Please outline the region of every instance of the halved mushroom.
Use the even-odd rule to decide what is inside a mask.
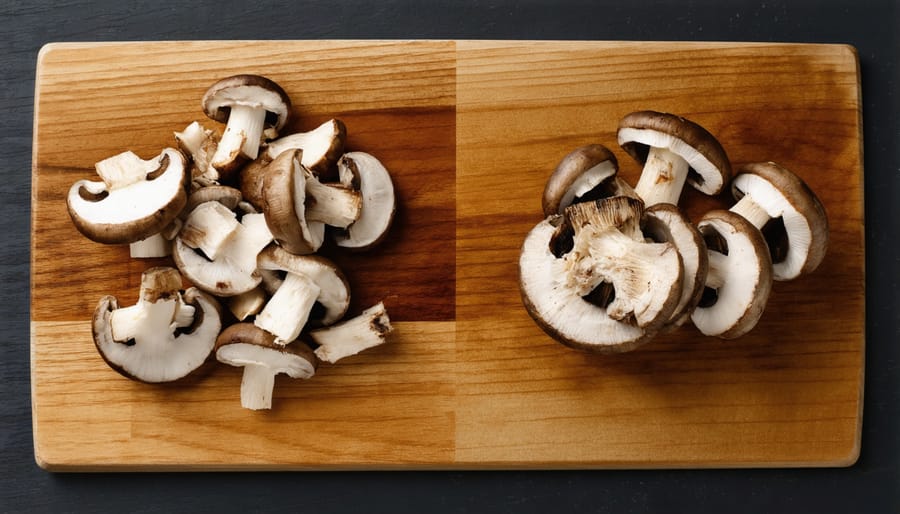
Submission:
[[[378,159],[368,153],[360,152],[350,152],[343,155],[338,162],[339,181],[346,186],[359,191],[362,196],[362,205],[359,218],[344,230],[335,234],[335,240],[338,246],[362,250],[368,249],[378,244],[386,235],[392,223],[396,208],[395,193],[390,173]]]
[[[621,120],[618,130],[618,142],[625,151],[644,166],[642,173],[635,190],[648,207],[660,203],[677,204],[685,182],[706,195],[717,195],[730,180],[731,172],[730,162],[724,150],[716,138],[704,128],[689,120],[672,114],[649,111],[641,111],[628,114]]]
[[[534,228],[526,237],[520,257],[520,289],[526,310],[544,331],[559,342],[574,348],[604,353],[629,351],[650,340],[670,318],[680,299],[682,276],[681,260],[672,243],[645,242],[639,226],[643,204],[639,199],[619,196],[595,201],[574,204],[566,209],[564,216],[550,216]]]
[[[283,89],[271,79],[257,75],[242,74],[225,78],[212,85],[203,96],[202,107],[208,117],[227,124],[210,163],[219,173],[222,180],[228,180],[230,175],[242,164],[257,157],[263,138],[264,129],[268,127],[277,132],[285,125],[291,111],[291,101]]]
[[[215,343],[217,361],[230,365],[244,368],[240,394],[242,407],[254,410],[271,409],[275,375],[285,374],[292,378],[308,379],[314,375],[317,364],[316,356],[306,344],[279,345],[275,343],[273,335],[249,323],[237,323],[226,328],[218,337]]]
[[[772,286],[772,264],[767,246],[760,231],[738,213],[722,210],[716,210],[706,213],[697,225],[704,238],[708,250],[709,266],[704,292],[691,317],[694,324],[703,334],[731,340],[747,333],[757,324],[765,309]]]
[[[101,299],[93,315],[92,330],[95,346],[105,361],[122,375],[135,380],[154,383],[174,381],[187,375],[204,363],[212,351],[221,327],[219,307],[215,299],[193,288],[181,292],[182,280],[177,270],[166,266],[147,269],[142,275],[139,299],[135,306],[120,308],[115,296],[107,296]]]
[[[319,346],[315,351],[315,355],[322,361],[334,363],[341,359],[357,354],[365,350],[385,343],[388,336],[393,330],[383,302],[379,303],[365,310],[358,316],[328,327],[309,332],[310,339]]]
[[[286,344],[296,339],[305,325],[322,326],[331,325],[344,316],[349,306],[350,294],[348,280],[336,265],[324,257],[308,255],[294,255],[277,246],[269,246],[258,256],[257,264],[260,270],[272,270],[287,274],[256,318],[254,324],[275,335],[277,344]]]
[[[546,184],[543,194],[542,207],[545,216],[561,214],[570,204],[614,196],[637,196],[631,186],[617,176],[618,164],[616,157],[609,149],[599,144],[591,144],[577,148],[565,156],[560,162]]]
[[[320,248],[324,241],[324,223],[306,219],[306,182],[309,175],[300,163],[301,150],[289,150],[281,154],[267,166],[263,175],[262,196],[262,212],[276,242],[290,252],[299,255],[314,253]]]
[[[828,246],[829,232],[827,216],[823,206],[815,194],[802,179],[790,171],[772,161],[744,165],[735,176],[732,185],[732,192],[737,202],[730,210],[743,216],[761,231],[768,245],[773,265],[773,280],[786,281],[814,271],[824,258]]]
[[[95,167],[102,182],[79,180],[72,185],[67,196],[68,212],[75,226],[80,232],[93,241],[110,244],[129,244],[147,238],[159,232],[174,220],[186,203],[188,178],[186,157],[179,151],[172,148],[165,148],[157,158],[144,160],[132,152],[128,151],[98,162]]]
[[[272,160],[285,151],[291,149],[299,149],[303,150],[301,163],[322,181],[333,177],[332,169],[343,152],[347,133],[345,124],[340,119],[330,119],[311,131],[287,135],[271,141],[266,144],[265,157]]]

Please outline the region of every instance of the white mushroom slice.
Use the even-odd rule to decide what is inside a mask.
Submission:
[[[241,403],[244,408],[255,410],[271,409],[275,377],[279,374],[285,374],[292,378],[308,379],[314,375],[317,361],[311,349],[306,344],[296,344],[285,346],[275,344],[273,335],[249,323],[239,323],[230,326],[223,331],[216,340],[216,357],[219,362],[244,368],[241,386]]]
[[[142,276],[140,296],[137,305],[119,309],[117,298],[110,296],[104,297],[98,304],[93,317],[92,330],[95,344],[100,354],[111,367],[127,378],[153,383],[173,381],[182,378],[204,363],[212,351],[221,326],[217,302],[193,287],[181,294],[181,277],[174,268],[161,267],[148,269]]]
[[[276,344],[285,345],[294,341],[299,335],[306,323],[321,289],[312,279],[301,274],[288,273],[281,285],[254,320],[254,325],[274,335]]]
[[[343,155],[338,162],[339,181],[346,186],[359,190],[362,195],[362,208],[359,218],[345,230],[335,234],[335,240],[338,246],[357,249],[368,249],[379,243],[386,235],[392,222],[396,208],[394,187],[389,172],[377,158],[364,152],[351,152]]]
[[[566,207],[574,203],[621,195],[637,197],[633,189],[624,181],[617,177],[618,167],[617,158],[605,147],[597,143],[577,148],[564,157],[548,180],[543,193],[542,204],[544,215],[562,214]]]
[[[129,244],[129,250],[131,258],[161,258],[171,255],[172,249],[172,242],[179,232],[183,224],[181,220],[176,217],[172,222],[160,232],[149,237],[133,243]]]
[[[267,293],[259,286],[248,291],[228,298],[226,303],[229,309],[238,321],[244,321],[249,317],[258,314],[265,305],[268,298]]]
[[[218,139],[212,130],[206,129],[195,120],[180,132],[175,132],[174,136],[179,148],[191,157],[192,164],[191,169],[191,180],[206,184],[218,183],[220,177],[218,171],[210,165],[210,161],[216,150]]]
[[[813,191],[795,174],[774,162],[747,164],[741,168],[732,183],[732,192],[737,202],[730,210],[744,217],[761,231],[768,245],[773,264],[773,279],[780,281],[791,280],[801,275],[814,271],[824,258],[827,249],[829,236],[828,220],[823,206]]]
[[[644,166],[642,173],[635,190],[648,207],[660,203],[677,204],[685,181],[704,194],[717,195],[729,181],[731,173],[731,166],[725,151],[713,135],[696,123],[675,115],[651,111],[641,111],[628,114],[621,120],[617,134],[618,142],[623,149]]]
[[[292,134],[285,136],[267,143],[265,154],[269,160],[273,160],[286,150],[299,149],[303,150],[301,163],[315,175],[323,178],[329,176],[329,171],[343,152],[346,135],[346,127],[342,121],[337,119],[333,119],[323,123],[312,131]]]
[[[731,340],[745,334],[755,327],[764,311],[772,287],[772,266],[767,246],[759,230],[738,214],[728,211],[716,210],[708,212],[698,223],[698,228],[703,235],[708,249],[709,267],[703,296],[692,314],[692,322],[703,334]]]
[[[93,241],[110,244],[132,243],[146,238],[160,231],[174,220],[186,203],[187,195],[185,188],[187,181],[186,161],[182,153],[175,149],[167,148],[156,158],[144,161],[132,152],[125,152],[97,163],[96,170],[103,182],[80,180],[73,184],[67,196],[68,212],[75,226],[80,232]]]
[[[184,224],[180,234],[181,241],[190,248],[201,250],[209,260],[217,259],[221,250],[235,236],[241,224],[237,221],[235,212],[218,201],[209,201],[201,204],[193,209]]]
[[[308,337],[319,346],[315,351],[315,355],[322,361],[334,363],[341,359],[357,354],[365,350],[385,343],[388,336],[393,330],[383,302],[379,303],[363,311],[360,315],[329,327],[311,331]]]

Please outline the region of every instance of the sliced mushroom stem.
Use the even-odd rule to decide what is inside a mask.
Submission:
[[[181,239],[188,247],[201,250],[211,260],[215,260],[230,240],[236,236],[239,231],[240,225],[234,212],[223,204],[217,201],[207,201],[194,208],[181,230]]]
[[[644,201],[647,207],[662,203],[677,204],[690,169],[687,161],[676,153],[664,148],[650,147],[645,165],[635,190]]]
[[[358,316],[332,326],[310,332],[310,338],[316,343],[320,345],[315,351],[316,356],[323,361],[334,363],[341,359],[357,354],[367,349],[383,344],[386,340],[388,334],[393,330],[383,302],[379,303],[364,311]]]
[[[236,104],[231,107],[227,124],[212,160],[212,167],[221,168],[230,165],[234,160],[235,155],[242,155],[252,160],[257,157],[262,138],[266,114],[266,110],[259,106],[251,106]]]
[[[253,410],[271,409],[275,378],[276,373],[269,366],[250,364],[244,365],[240,395],[242,407]]]
[[[347,228],[359,218],[362,206],[361,193],[341,184],[324,184],[311,175],[306,181],[306,220],[311,221],[318,221],[337,228]]]
[[[761,229],[772,218],[762,205],[755,201],[753,197],[749,195],[744,195],[730,210],[742,216],[759,229]]]
[[[256,287],[248,291],[229,298],[227,304],[229,309],[238,321],[243,321],[252,315],[258,314],[262,309],[266,302],[267,296],[264,290],[260,287]]]
[[[709,265],[705,283],[706,287],[713,289],[719,289],[725,285],[728,266],[727,265],[727,257],[718,251],[710,250],[707,254]]]
[[[293,273],[288,273],[282,284],[257,316],[254,322],[256,326],[274,335],[276,344],[285,345],[295,340],[308,320],[310,313],[321,290],[319,286],[310,278],[304,275]]]
[[[154,159],[144,160],[130,150],[110,157],[96,163],[95,168],[97,173],[109,189],[117,189],[126,187],[144,180],[147,175],[160,167],[160,161]]]

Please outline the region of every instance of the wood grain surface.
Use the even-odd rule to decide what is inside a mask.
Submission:
[[[313,41],[71,44],[46,46],[38,61],[32,189],[32,394],[37,462],[52,470],[643,467],[839,466],[852,464],[859,453],[864,344],[864,257],[859,79],[855,52],[839,45],[440,41]],[[105,366],[91,343],[88,320],[100,295],[115,294],[127,305],[135,300],[141,271],[151,263],[128,259],[127,250],[94,244],[80,236],[66,217],[64,195],[73,181],[93,175],[93,163],[128,148],[147,158],[173,142],[171,133],[200,118],[199,96],[216,79],[238,72],[265,74],[280,83],[295,101],[293,129],[311,128],[332,116],[347,122],[350,147],[378,155],[394,175],[402,206],[390,241],[369,255],[329,251],[350,277],[355,311],[383,298],[398,329],[389,345],[324,368],[308,382],[278,378],[272,412],[248,412],[239,406],[240,370],[211,364],[182,383],[156,387],[129,382]],[[548,339],[522,309],[517,283],[517,257],[525,233],[541,219],[540,195],[545,181],[563,154],[585,143],[603,143],[618,153],[623,177],[634,184],[640,170],[615,145],[616,122],[628,112],[643,109],[675,112],[695,120],[717,135],[735,164],[773,159],[802,176],[822,199],[831,221],[831,248],[818,272],[793,283],[776,283],[766,314],[752,334],[731,342],[701,336],[693,327],[683,327],[630,354],[604,357],[575,352]],[[729,201],[687,192],[683,206],[692,218]]]

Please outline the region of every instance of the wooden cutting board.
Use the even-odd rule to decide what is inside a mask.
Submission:
[[[837,45],[597,42],[384,41],[307,41],[303,42],[191,42],[52,44],[41,52],[37,68],[32,196],[31,367],[35,454],[38,463],[49,470],[511,468],[847,466],[859,454],[864,361],[864,247],[861,124],[858,61],[853,48]],[[126,248],[101,246],[82,238],[67,218],[64,196],[73,181],[94,176],[94,162],[129,149],[146,158],[173,144],[172,132],[203,118],[198,99],[214,80],[236,73],[260,73],[280,82],[295,102],[291,130],[307,130],[334,116],[346,121],[350,148],[376,154],[393,173],[401,205],[390,239],[374,252],[350,255],[328,250],[350,276],[354,313],[383,298],[397,330],[389,344],[333,365],[323,365],[310,381],[277,378],[273,411],[246,411],[239,406],[240,370],[211,363],[178,385],[151,386],[128,381],[106,367],[92,345],[88,321],[99,297],[114,293],[126,306],[135,302],[141,271],[166,260],[132,261]],[[772,159],[800,174],[823,200],[831,222],[831,247],[816,273],[791,283],[776,283],[766,314],[753,333],[732,342],[704,337],[688,325],[626,355],[600,356],[575,352],[548,339],[522,309],[517,283],[517,257],[524,235],[541,219],[540,197],[544,182],[563,154],[584,143],[603,143],[618,153],[622,175],[633,184],[641,170],[615,146],[616,123],[627,112],[646,109],[674,112],[695,120],[717,135],[735,164]],[[687,191],[683,207],[694,220],[709,208],[728,205],[727,198],[704,198]]]

